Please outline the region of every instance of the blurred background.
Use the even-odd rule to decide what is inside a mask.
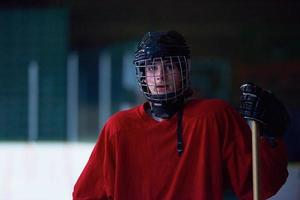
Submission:
[[[273,199],[300,200],[300,35],[300,1],[284,0],[264,1],[260,0],[228,1],[215,0],[207,1],[182,1],[160,0],[144,1],[50,0],[11,0],[0,2],[0,200],[9,200],[24,199],[28,200],[71,199],[72,188],[91,152],[102,126],[110,115],[120,110],[132,107],[144,101],[136,86],[134,67],[132,63],[134,51],[137,43],[147,31],[176,30],[184,35],[192,50],[192,83],[198,96],[202,98],[222,98],[237,107],[239,99],[239,86],[248,80],[272,91],[284,102],[291,116],[291,124],[285,135],[288,150],[290,175],[286,184]],[[229,191],[224,199],[236,199]]]

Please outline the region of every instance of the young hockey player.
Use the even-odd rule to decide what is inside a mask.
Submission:
[[[261,151],[260,150],[262,172],[261,177],[262,182],[261,195],[265,199],[275,194],[284,183],[288,175],[287,170],[287,158],[283,142],[281,137],[288,123],[288,115],[282,104],[272,94],[252,84],[246,84],[241,87],[242,93],[240,109],[240,113],[223,100],[215,99],[191,99],[190,74],[190,50],[182,35],[174,31],[166,32],[150,32],[146,34],[138,45],[135,55],[136,74],[139,86],[148,102],[128,110],[116,113],[108,120],[102,131],[90,157],[74,188],[73,200],[94,200],[98,199],[133,200],[218,200],[223,199],[223,191],[230,186],[238,198],[249,200],[253,197],[252,186],[251,131],[243,117],[255,119],[262,122],[264,129],[260,139]]]

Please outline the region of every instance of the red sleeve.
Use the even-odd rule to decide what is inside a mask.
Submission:
[[[248,200],[253,200],[252,187],[252,163],[251,140],[251,130],[243,118],[232,108],[228,106],[223,114],[222,125],[224,129],[224,142],[223,151],[224,161],[225,161],[230,182],[235,193],[239,199]],[[260,168],[261,172],[261,194],[262,199],[267,199],[276,193],[284,183],[288,175],[287,168],[287,156],[282,139],[279,139],[276,147],[272,147],[265,139],[261,138],[260,143],[260,154],[261,164]]]
[[[113,192],[113,186],[115,166],[114,161],[114,141],[109,131],[107,126],[105,126],[102,131],[98,140],[96,144],[86,165],[78,179],[74,187],[73,196],[73,200],[100,200],[111,199]]]

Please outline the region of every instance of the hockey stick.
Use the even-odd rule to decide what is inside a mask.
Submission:
[[[259,128],[259,122],[252,120],[248,120],[248,122],[252,132],[252,171],[253,189],[253,199],[256,200],[260,200],[260,166],[259,147],[259,135],[260,137]]]

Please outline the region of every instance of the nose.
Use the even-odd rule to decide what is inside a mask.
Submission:
[[[163,68],[160,64],[159,66],[158,64],[155,76],[156,81],[157,80],[164,80],[164,75],[165,73]]]

